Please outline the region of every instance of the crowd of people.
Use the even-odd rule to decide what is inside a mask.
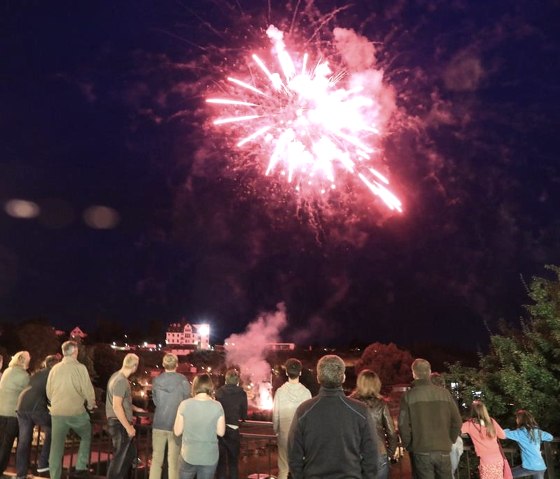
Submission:
[[[517,429],[504,429],[493,419],[482,401],[473,401],[470,417],[463,421],[456,403],[440,375],[431,372],[430,362],[416,358],[411,368],[414,381],[401,400],[397,428],[381,391],[381,380],[375,372],[365,368],[359,373],[353,393],[346,397],[342,387],[345,381],[345,363],[338,355],[326,355],[317,362],[317,380],[321,388],[315,397],[300,381],[303,363],[293,357],[285,363],[286,382],[275,392],[272,416],[273,427],[278,439],[278,479],[388,479],[391,461],[397,461],[403,453],[398,441],[410,454],[414,479],[453,479],[464,447],[462,437],[470,437],[479,460],[480,479],[508,479],[512,477],[544,478],[546,466],[541,453],[541,442],[554,439],[551,434],[540,429],[530,411],[520,410],[515,414]],[[97,407],[94,389],[86,367],[78,361],[78,344],[72,340],[62,344],[62,356],[47,356],[41,369],[30,376],[27,371],[31,358],[29,351],[20,351],[14,355],[0,378],[0,475],[4,475],[16,437],[16,479],[27,479],[33,430],[37,424],[45,434],[35,473],[60,479],[66,437],[71,429],[80,439],[73,477],[89,477],[89,462],[92,432],[90,414]],[[240,450],[240,424],[247,419],[248,395],[240,385],[240,372],[235,368],[227,369],[224,385],[216,390],[213,379],[209,374],[198,374],[191,385],[184,375],[177,373],[178,357],[172,354],[165,354],[162,361],[164,371],[152,381],[152,395],[155,408],[152,426],[152,457],[149,479],[161,479],[165,459],[168,479],[237,479]],[[106,391],[107,431],[112,440],[113,454],[107,472],[108,479],[126,479],[136,460],[134,413],[145,411],[133,404],[129,379],[137,370],[140,358],[130,352],[124,357],[121,368],[110,377]],[[521,451],[521,465],[511,469],[500,444],[503,439],[517,441]]]

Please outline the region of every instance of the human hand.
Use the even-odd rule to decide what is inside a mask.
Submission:
[[[135,428],[131,425],[129,425],[126,429],[127,433],[130,438],[135,437],[136,433],[136,432]]]

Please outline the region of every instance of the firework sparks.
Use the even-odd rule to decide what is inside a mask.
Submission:
[[[268,161],[265,171],[267,176],[278,173],[286,177],[289,184],[293,184],[297,192],[318,191],[323,194],[337,188],[337,179],[341,174],[348,175],[361,181],[370,192],[379,198],[392,210],[402,212],[402,203],[390,189],[388,179],[369,164],[380,154],[380,149],[371,145],[380,142],[383,124],[379,118],[380,104],[364,92],[364,86],[353,80],[347,89],[341,84],[348,79],[344,72],[333,73],[327,61],[319,59],[311,68],[309,56],[306,52],[298,65],[286,48],[282,32],[271,25],[266,32],[273,45],[272,50],[281,73],[275,72],[257,55],[253,54],[251,58],[262,74],[262,84],[255,85],[234,77],[227,77],[228,82],[234,86],[235,94],[230,98],[207,98],[209,104],[223,107],[223,115],[213,121],[215,126],[228,125],[238,137],[236,146],[241,149],[255,146],[268,152]]]

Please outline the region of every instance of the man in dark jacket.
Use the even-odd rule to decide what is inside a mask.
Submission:
[[[345,378],[345,365],[342,359],[335,355],[326,355],[320,359],[317,365],[317,378],[321,387],[318,396],[303,402],[297,409],[291,427],[288,442],[288,452],[290,472],[293,479],[375,479],[377,471],[378,453],[375,425],[365,404],[345,396],[342,388]]]
[[[416,359],[412,365],[412,372],[414,380],[412,388],[402,396],[399,417],[399,430],[404,447],[411,453],[414,471],[417,479],[447,479],[452,478],[452,471],[450,455],[452,444],[456,441],[461,429],[461,417],[456,404],[449,392],[443,388],[433,385],[430,380],[431,366],[429,362],[423,359]]]
[[[34,426],[38,424],[45,435],[43,445],[38,461],[37,474],[43,474],[49,471],[49,458],[51,439],[51,419],[47,405],[46,387],[48,376],[52,367],[59,362],[59,357],[55,355],[50,355],[45,358],[44,368],[34,373],[31,377],[28,386],[20,393],[16,407],[19,429],[16,457],[16,467],[17,479],[26,478],[29,466],[29,460]]]
[[[225,385],[220,388],[216,391],[216,400],[220,402],[224,410],[226,425],[226,430],[224,436],[219,438],[219,460],[217,470],[217,479],[238,479],[238,464],[240,449],[240,443],[239,422],[247,419],[247,411],[248,407],[247,394],[239,385],[240,378],[238,370],[232,368],[227,370],[225,376]]]

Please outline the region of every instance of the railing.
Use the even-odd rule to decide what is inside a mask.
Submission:
[[[560,438],[556,438],[551,442],[543,442],[543,455],[547,466],[547,470],[545,474],[545,479],[557,479],[560,468],[560,462],[559,452]],[[455,479],[467,479],[478,478],[478,459],[475,453],[473,445],[465,444],[463,453]],[[512,468],[520,464],[520,456],[518,447],[512,441],[508,441],[507,445],[502,448]]]
[[[241,449],[239,467],[239,477],[245,479],[263,479],[277,476],[277,450],[276,437],[272,429],[272,422],[248,421],[241,426]],[[92,445],[90,455],[90,467],[94,476],[105,478],[108,464],[112,456],[112,447],[111,440],[106,431],[106,420],[92,420]],[[138,452],[138,459],[132,472],[133,479],[148,479],[151,456],[151,425],[147,422],[139,421],[137,427],[136,444]],[[471,445],[466,443],[455,479],[478,479],[478,460]],[[560,438],[556,438],[552,443],[543,443],[543,452],[547,467],[546,479],[556,479],[560,467],[559,460]],[[72,478],[80,438],[70,434],[66,443],[63,464],[63,477]],[[408,453],[397,464],[390,464],[390,479],[411,479],[412,475]],[[42,434],[37,427],[32,446],[31,461],[32,465],[36,465],[42,443]],[[504,447],[504,451],[512,467],[519,464],[519,453],[517,447],[513,444]],[[15,471],[15,449],[7,470]],[[167,479],[166,468],[164,464],[162,479]]]

